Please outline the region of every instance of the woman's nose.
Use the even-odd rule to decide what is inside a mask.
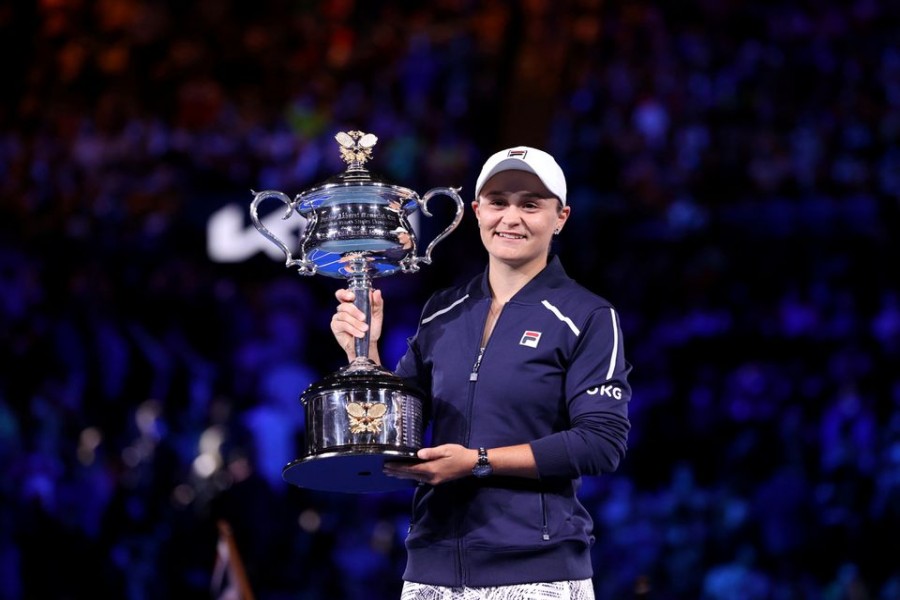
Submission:
[[[513,206],[509,206],[504,210],[501,221],[506,224],[512,224],[521,222],[521,213],[517,207]]]

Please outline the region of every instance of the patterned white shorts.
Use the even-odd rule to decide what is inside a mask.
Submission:
[[[544,582],[488,587],[448,587],[428,585],[404,581],[401,600],[595,600],[591,579],[575,581]]]

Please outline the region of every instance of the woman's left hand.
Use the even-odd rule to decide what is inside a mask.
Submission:
[[[388,476],[403,479],[409,479],[432,485],[436,485],[471,475],[473,466],[477,463],[478,452],[474,449],[469,449],[457,444],[446,444],[435,447],[419,449],[417,456],[421,462],[411,463],[392,461],[385,463],[383,471]]]

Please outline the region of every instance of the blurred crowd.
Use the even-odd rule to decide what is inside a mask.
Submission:
[[[627,356],[634,365],[631,450],[618,473],[585,481],[583,498],[596,518],[595,583],[598,598],[897,600],[900,594],[900,6],[874,0],[814,2],[488,1],[220,0],[43,0],[5,3],[0,12],[0,314],[0,598],[211,598],[220,519],[231,525],[257,599],[398,598],[410,494],[335,494],[295,488],[280,479],[283,465],[298,456],[304,431],[300,391],[342,363],[327,327],[339,282],[301,277],[261,254],[241,263],[216,263],[205,253],[206,220],[230,202],[249,206],[253,189],[300,191],[342,170],[334,133],[358,128],[379,136],[370,167],[406,187],[461,186],[467,199],[483,158],[504,145],[532,144],[554,152],[567,172],[574,218],[556,247],[571,275],[615,304],[622,316]],[[428,293],[481,269],[485,257],[468,218],[419,273],[379,280],[388,301],[384,358],[398,359]],[[424,219],[423,240],[440,227]]]

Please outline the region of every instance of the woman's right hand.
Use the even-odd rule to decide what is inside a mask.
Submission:
[[[348,361],[352,361],[356,356],[355,340],[363,338],[368,328],[369,334],[369,358],[380,365],[377,344],[381,334],[383,316],[383,299],[380,290],[374,289],[370,292],[370,301],[371,319],[367,328],[364,313],[354,305],[355,294],[351,290],[342,288],[335,292],[335,296],[339,303],[336,311],[331,320],[331,328],[333,335],[347,355]]]

